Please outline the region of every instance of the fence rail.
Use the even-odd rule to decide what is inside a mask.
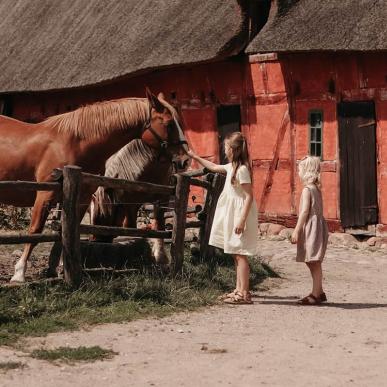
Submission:
[[[0,182],[0,190],[22,190],[49,191],[62,192],[62,214],[60,223],[56,222],[55,232],[36,234],[27,234],[19,233],[0,235],[0,244],[55,242],[50,256],[50,260],[60,259],[55,256],[62,253],[65,281],[69,284],[76,287],[80,284],[82,275],[81,252],[81,234],[88,234],[106,236],[121,236],[155,238],[171,240],[171,266],[173,274],[179,272],[182,268],[184,253],[185,232],[186,228],[200,228],[201,250],[202,257],[208,257],[210,250],[208,242],[216,202],[224,183],[224,178],[217,174],[214,179],[210,179],[206,169],[197,170],[174,175],[174,185],[167,186],[143,182],[136,182],[85,173],[79,167],[69,165],[60,170],[54,170],[52,177],[55,182],[4,181]],[[160,203],[144,206],[145,210],[149,212],[152,218],[161,215],[164,219],[173,218],[172,230],[148,230],[144,229],[89,225],[81,224],[81,205],[80,201],[82,189],[85,184],[94,189],[100,186],[107,188],[123,190],[132,193],[151,193],[166,197],[175,196],[173,207],[161,209]],[[199,204],[188,208],[189,193],[191,185],[207,189],[204,207]],[[199,220],[186,220],[187,214],[196,214]],[[205,175],[206,179],[198,179]]]

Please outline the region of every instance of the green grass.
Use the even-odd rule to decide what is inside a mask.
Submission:
[[[76,362],[93,362],[98,360],[102,360],[109,359],[118,354],[113,351],[102,348],[98,346],[88,347],[81,346],[76,348],[66,347],[60,347],[52,350],[40,349],[32,351],[30,355],[34,358],[53,362],[58,361],[62,361],[70,364],[74,364]]]
[[[6,372],[10,370],[22,368],[26,367],[25,366],[25,364],[20,362],[17,362],[9,361],[7,362],[0,362],[0,372]]]
[[[178,311],[190,310],[215,303],[219,294],[234,287],[235,275],[232,258],[226,255],[220,254],[205,264],[193,261],[188,255],[185,259],[183,271],[179,277],[173,278],[156,271],[129,274],[124,277],[116,278],[109,274],[99,278],[85,278],[81,287],[74,291],[70,289],[63,283],[37,283],[15,288],[0,288],[0,345],[14,345],[19,338],[30,336],[44,336],[52,332],[78,329],[88,325],[123,322],[149,316],[162,317]],[[251,287],[257,286],[265,277],[277,275],[269,267],[261,265],[258,260],[251,260]]]

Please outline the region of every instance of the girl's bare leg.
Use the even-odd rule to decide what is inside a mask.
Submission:
[[[244,295],[242,296],[246,296],[249,291],[249,281],[250,269],[248,261],[247,256],[243,255],[235,255],[235,258],[237,262],[237,277],[239,280],[239,291]]]
[[[315,297],[319,297],[323,292],[322,281],[322,266],[320,261],[315,261],[317,262],[308,262],[307,265],[309,268],[311,272],[313,282],[312,293]]]
[[[235,290],[239,292],[241,291],[241,286],[240,277],[238,271],[238,261],[236,257],[237,256],[233,256],[235,266],[236,278],[236,285]]]

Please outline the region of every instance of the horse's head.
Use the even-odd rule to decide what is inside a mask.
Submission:
[[[173,161],[175,171],[181,172],[187,169],[191,160],[186,154],[187,146],[187,142],[183,132],[180,118],[175,108],[166,101],[163,94],[159,93],[157,97],[150,92],[147,88],[146,93],[150,108],[149,121],[143,131],[142,140],[153,148],[160,150],[160,154],[165,155]]]

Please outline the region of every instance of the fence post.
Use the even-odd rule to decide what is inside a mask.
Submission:
[[[205,205],[203,211],[205,214],[205,221],[204,226],[201,227],[200,232],[200,254],[202,259],[207,260],[213,255],[214,251],[214,247],[209,245],[209,241],[212,225],[218,199],[223,189],[225,181],[225,176],[220,174],[215,174],[214,178],[213,178],[210,190],[207,190]]]
[[[82,176],[80,167],[70,165],[63,168],[63,199],[62,222],[62,235],[63,255],[64,277],[66,283],[75,287],[79,286],[81,279],[81,265],[80,242],[80,193]]]
[[[184,256],[184,242],[185,236],[186,214],[188,203],[190,184],[190,176],[177,175],[176,189],[174,206],[173,227],[171,247],[171,262],[172,272],[175,274],[181,270],[182,268]]]

